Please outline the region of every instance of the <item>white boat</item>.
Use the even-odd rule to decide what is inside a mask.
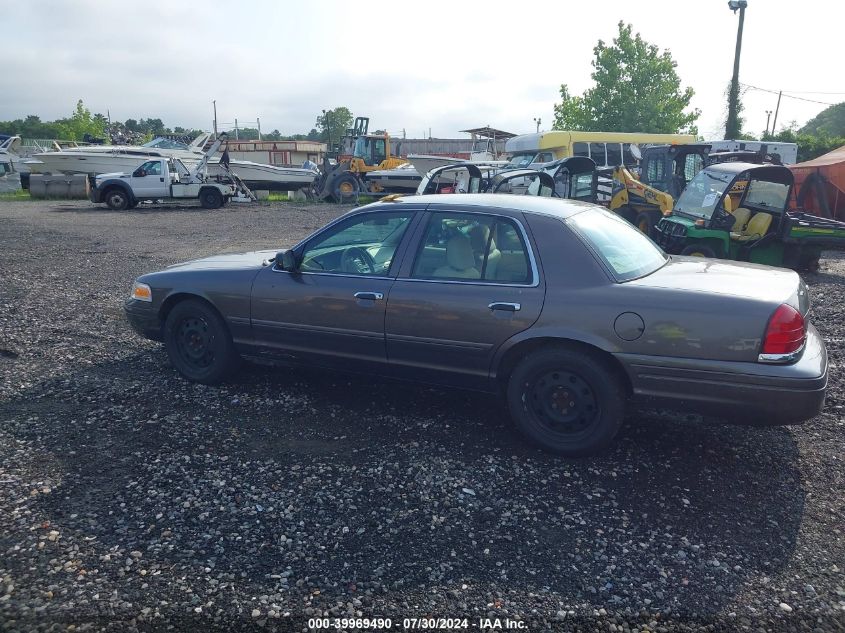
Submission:
[[[141,146],[119,145],[97,145],[65,148],[54,151],[37,153],[27,163],[32,173],[68,173],[98,174],[118,172],[129,173],[150,158],[176,158],[191,162],[199,161],[202,157],[203,148],[211,135],[206,133],[199,136],[189,145],[164,138],[157,138]]]
[[[0,193],[6,193],[15,192],[21,189],[21,180],[20,176],[21,166],[21,160],[17,153],[21,143],[21,138],[18,136],[13,136],[0,143]]]
[[[413,165],[407,163],[395,168],[386,170],[376,170],[368,172],[364,175],[365,180],[369,183],[377,185],[382,191],[399,193],[406,192],[415,192],[420,184],[422,177],[418,171]]]
[[[315,169],[278,166],[242,160],[231,159],[229,163],[229,170],[235,174],[252,190],[295,191],[312,185],[320,173]],[[223,176],[225,171],[220,168],[220,157],[208,162],[208,176]]]
[[[199,136],[189,145],[164,138],[158,138],[140,146],[92,146],[65,148],[55,151],[38,153],[27,164],[33,173],[81,173],[85,174],[130,173],[150,158],[178,158],[189,166],[203,159],[203,149],[211,135],[206,133]],[[249,188],[259,190],[297,190],[312,184],[319,172],[308,168],[285,167],[234,159],[229,161],[229,169],[239,177]],[[220,158],[216,157],[208,165],[209,176],[225,175],[219,166]]]

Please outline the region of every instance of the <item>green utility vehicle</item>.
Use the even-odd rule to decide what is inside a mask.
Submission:
[[[845,223],[797,211],[787,212],[786,208],[793,182],[792,172],[787,167],[736,162],[726,162],[709,166],[698,173],[683,191],[672,211],[660,220],[657,226],[657,242],[667,253],[737,260],[800,269],[816,269],[822,250],[845,249]]]

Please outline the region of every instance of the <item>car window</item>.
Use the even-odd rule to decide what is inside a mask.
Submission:
[[[608,267],[618,281],[626,281],[649,274],[663,266],[667,259],[666,254],[646,236],[618,215],[596,208],[573,215],[565,222],[574,229]]]
[[[133,174],[135,176],[139,176],[143,172],[147,175],[161,175],[161,165],[160,161],[156,160],[154,161],[148,161],[139,166]]]
[[[482,282],[525,284],[532,282],[532,271],[528,250],[521,232],[513,221],[507,218],[483,214],[465,214],[453,212],[440,212],[432,214],[414,263],[411,277],[438,280],[474,280]]]
[[[607,164],[614,167],[622,164],[622,153],[621,144],[617,143],[606,143],[607,157]]]
[[[606,166],[607,164],[605,150],[605,143],[590,143],[590,156],[595,162],[598,167]]]
[[[572,155],[574,156],[589,157],[589,147],[588,143],[584,142],[574,142],[573,145]]]
[[[789,189],[788,185],[779,183],[755,180],[751,180],[747,185],[744,203],[747,206],[760,207],[766,207],[781,211],[785,206]]]
[[[380,212],[357,215],[331,227],[314,237],[304,248],[300,267],[301,271],[339,274],[386,275],[389,271],[396,250],[409,223],[412,213],[408,212],[387,213]]]

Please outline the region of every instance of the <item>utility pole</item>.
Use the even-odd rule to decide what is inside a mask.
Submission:
[[[239,140],[238,131],[238,120],[236,117],[234,121],[235,133],[235,140]]]
[[[774,118],[772,125],[772,132],[773,136],[776,128],[777,117],[778,119],[779,106],[781,101],[782,91],[779,91],[778,96],[778,97]]]
[[[768,136],[769,134],[769,125],[770,119],[772,112],[771,110],[766,110],[767,118],[766,127],[764,136]]]
[[[733,72],[731,83],[729,90],[728,111],[725,134],[725,139],[734,139],[740,136],[739,105],[739,69],[741,48],[745,9],[747,8],[747,0],[729,0],[728,4],[730,9],[735,13],[739,9],[739,18]]]
[[[533,119],[536,125],[536,132],[539,133],[539,129],[541,124],[541,118],[535,118]]]
[[[256,120],[258,132],[258,140],[261,141],[261,135],[260,118],[257,117],[257,122]]]
[[[213,124],[214,134],[216,140],[218,132],[217,123],[216,100],[213,100],[214,117]]]

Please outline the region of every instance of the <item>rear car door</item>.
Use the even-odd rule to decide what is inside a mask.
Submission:
[[[251,323],[255,345],[271,356],[290,357],[325,366],[354,370],[379,371],[385,365],[384,319],[387,300],[415,213],[414,209],[404,208],[396,211],[364,212],[347,217],[329,226],[296,249],[296,256],[301,262],[299,269],[293,272],[282,270],[274,265],[261,270],[252,286]]]
[[[415,379],[481,388],[487,385],[492,359],[499,346],[511,337],[531,326],[539,318],[545,295],[545,287],[524,222],[519,217],[482,212],[437,210],[426,213],[404,259],[400,273],[391,290],[385,321],[387,354],[392,374]]]
[[[136,198],[163,198],[169,196],[169,182],[167,182],[168,173],[163,164],[163,160],[151,160],[144,163],[140,166],[132,173],[130,182],[134,194]]]

